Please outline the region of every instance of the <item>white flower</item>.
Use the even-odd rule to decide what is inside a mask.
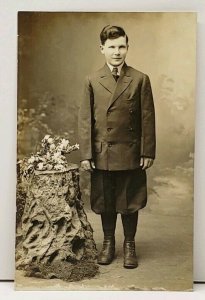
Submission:
[[[77,144],[74,145],[76,149],[79,149],[79,147],[80,149],[79,144],[75,143]]]
[[[54,150],[55,148],[55,144],[51,144],[50,146],[50,150]]]
[[[60,164],[58,164],[54,166],[54,169],[57,170],[63,170],[64,168],[64,166]]]
[[[38,169],[41,170],[43,169],[43,163],[39,163],[38,165]]]
[[[50,137],[50,135],[46,135],[43,140],[48,140]]]
[[[61,145],[64,147],[62,148],[66,148],[68,146],[69,142],[69,140],[63,139],[61,143]]]
[[[47,142],[50,144],[54,143],[53,142],[53,139],[52,138],[48,138]]]
[[[47,152],[46,157],[48,160],[50,159],[51,155],[49,152]]]
[[[28,159],[28,163],[31,164],[35,161],[35,157],[33,156],[32,156]]]
[[[46,156],[41,156],[43,157],[39,157],[39,161],[44,162],[46,162]]]
[[[46,168],[47,166],[47,170],[52,170],[53,168],[54,167],[50,164],[47,164]]]
[[[59,159],[61,155],[61,152],[57,152],[53,154],[53,158],[55,159]]]

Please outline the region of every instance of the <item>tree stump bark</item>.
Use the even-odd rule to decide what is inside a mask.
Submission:
[[[97,272],[98,268],[95,262],[97,252],[95,243],[93,237],[93,231],[83,207],[79,185],[79,174],[77,165],[70,165],[66,171],[35,171],[32,179],[27,189],[26,201],[20,227],[20,240],[16,246],[16,268],[25,270],[27,276],[35,276],[45,278],[51,278],[55,277],[70,281],[83,279],[85,277],[93,277]]]

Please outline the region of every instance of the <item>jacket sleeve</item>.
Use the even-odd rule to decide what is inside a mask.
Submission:
[[[93,92],[91,84],[88,77],[86,77],[84,88],[84,93],[82,98],[81,99],[79,107],[78,120],[78,131],[80,150],[81,156],[81,160],[88,160],[92,159],[92,122]]]
[[[155,121],[155,113],[153,97],[150,81],[148,76],[144,74],[144,76],[141,88],[141,156],[146,157],[152,158],[154,159],[155,158],[156,146],[156,142]]]

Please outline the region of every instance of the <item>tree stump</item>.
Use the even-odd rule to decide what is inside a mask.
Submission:
[[[71,165],[64,171],[35,171],[31,181],[28,186],[26,200],[20,228],[20,240],[16,246],[16,268],[25,270],[27,276],[35,276],[45,278],[51,278],[55,277],[70,281],[80,280],[86,277],[93,277],[97,272],[98,268],[95,262],[97,252],[95,243],[93,237],[93,231],[83,207],[79,185],[79,174],[77,165]]]

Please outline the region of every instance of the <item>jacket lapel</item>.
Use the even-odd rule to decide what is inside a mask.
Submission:
[[[101,70],[101,72],[99,80],[100,84],[111,93],[111,97],[108,106],[108,108],[112,105],[127,88],[129,86],[133,79],[130,75],[128,69],[127,65],[125,63],[121,70],[121,74],[116,84],[116,82],[107,64],[105,64],[105,65]]]
[[[114,94],[114,92],[116,88],[116,82],[112,75],[112,74],[108,66],[107,65],[106,63],[103,68],[101,70],[100,74],[99,83],[112,94]]]
[[[108,108],[116,101],[119,97],[128,87],[132,81],[134,79],[130,76],[127,65],[125,63],[122,69],[120,76],[117,82],[115,91],[114,91],[113,95],[110,100]]]

